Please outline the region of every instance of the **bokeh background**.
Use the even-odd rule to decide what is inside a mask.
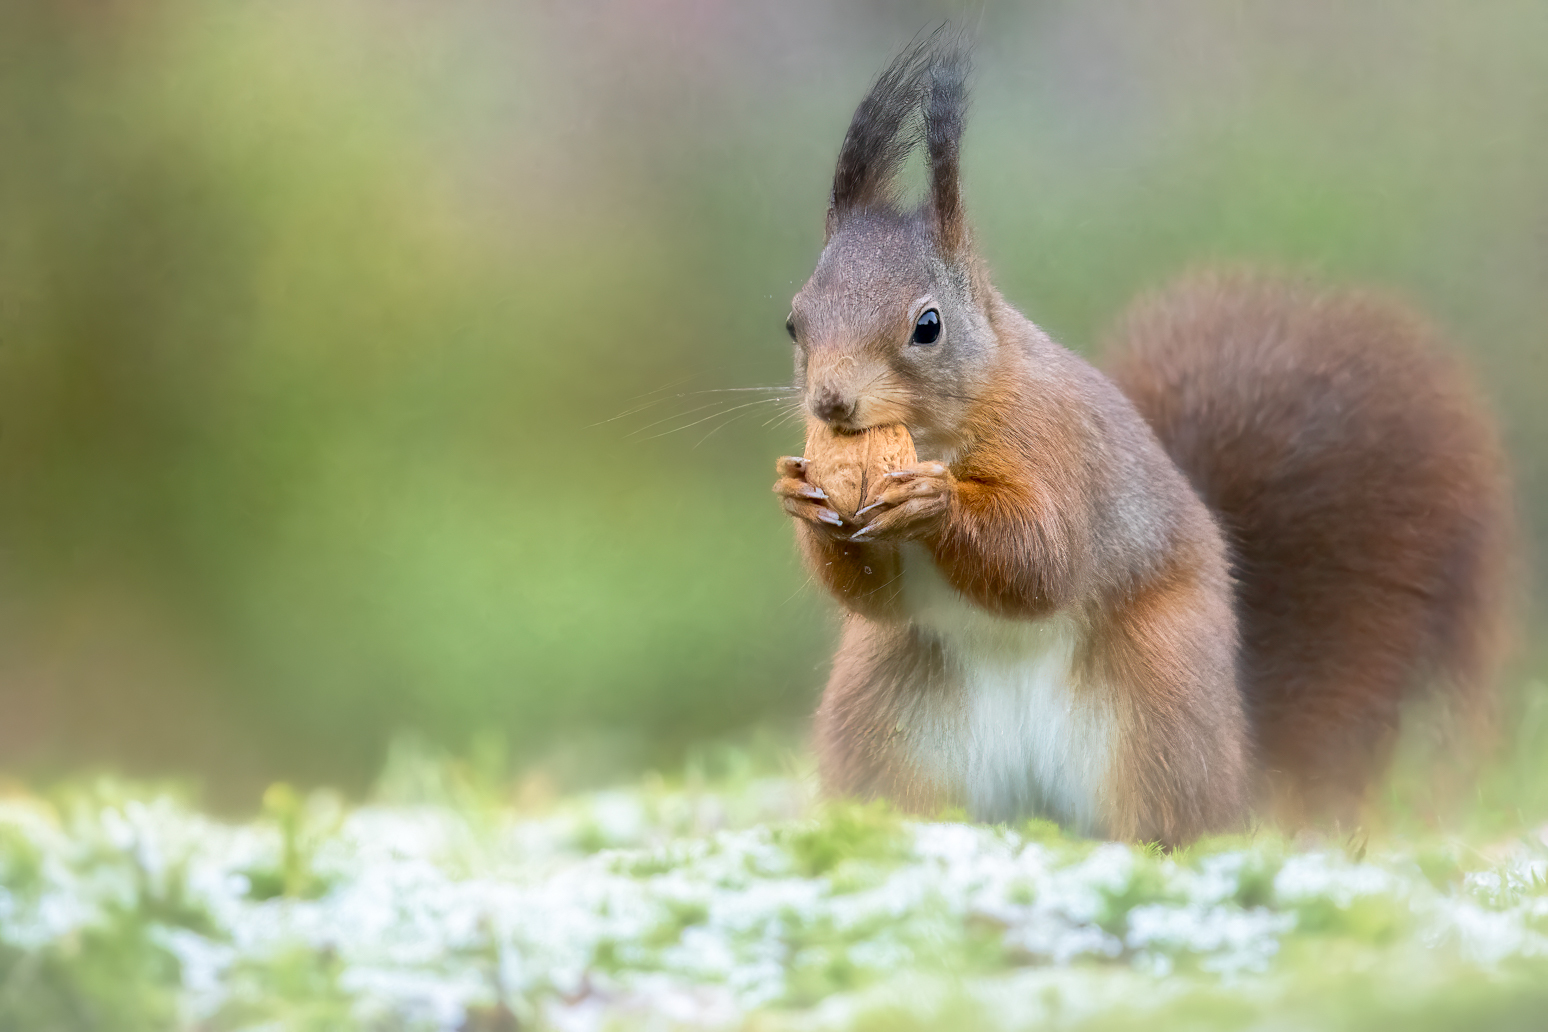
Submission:
[[[853,106],[878,68],[918,31],[950,16],[979,36],[976,106],[965,149],[966,195],[1001,290],[1060,340],[1089,354],[1127,298],[1194,265],[1247,261],[1400,291],[1448,328],[1498,407],[1513,454],[1528,543],[1548,535],[1548,7],[1537,0],[1242,3],[1196,0],[952,4],[725,0],[9,0],[0,6],[0,770],[34,780],[88,767],[197,780],[217,803],[249,807],[270,779],[364,787],[398,735],[585,783],[675,761],[696,742],[798,731],[823,677],[834,614],[806,583],[769,490],[774,456],[800,447],[779,403],[720,389],[779,384],[790,375],[783,317],[818,253],[830,165]]]

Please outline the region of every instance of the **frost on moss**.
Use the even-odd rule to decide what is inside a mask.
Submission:
[[[257,820],[243,824],[215,822],[169,796],[107,782],[55,797],[0,800],[0,1028],[374,1029],[601,1029],[617,1027],[778,1029],[1233,1027],[1269,1022],[1348,1028],[1351,1016],[1406,1015],[1417,1028],[1478,999],[1505,1015],[1535,1004],[1548,963],[1548,845],[1537,831],[1474,848],[1442,840],[1371,848],[1359,859],[1333,848],[1297,852],[1275,836],[1213,840],[1177,853],[1069,839],[1044,822],[1012,828],[908,820],[880,805],[815,806],[797,777],[690,778],[517,806],[500,789],[401,764],[379,802],[351,809],[332,797],[272,789]]]

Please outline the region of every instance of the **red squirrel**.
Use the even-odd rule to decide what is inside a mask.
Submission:
[[[906,49],[884,70],[856,111],[836,160],[822,253],[788,318],[799,388],[813,433],[902,424],[914,439],[919,461],[877,479],[854,517],[840,516],[796,456],[779,459],[776,488],[810,570],[848,612],[813,730],[825,789],[840,796],[885,797],[916,813],[958,806],[980,821],[1050,817],[1083,834],[1172,844],[1242,827],[1264,805],[1295,820],[1349,814],[1386,762],[1404,700],[1433,685],[1462,707],[1485,707],[1502,640],[1512,504],[1493,424],[1426,324],[1392,301],[1247,274],[1197,276],[1140,302],[1119,325],[1105,374],[1058,344],[1003,299],[974,248],[958,184],[968,62],[960,45],[940,32]],[[924,143],[928,186],[917,208],[896,196],[895,176],[917,142]]]

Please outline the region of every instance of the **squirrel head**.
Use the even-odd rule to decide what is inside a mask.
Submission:
[[[968,59],[959,40],[942,28],[899,54],[882,73],[855,113],[839,153],[826,221],[826,243],[813,275],[793,300],[787,329],[795,344],[796,381],[811,416],[846,432],[895,423],[906,425],[922,448],[937,451],[951,448],[992,370],[997,344],[988,316],[993,290],[973,250],[959,190],[959,154],[967,96]],[[919,205],[905,208],[894,192],[898,172],[917,142],[925,144],[928,187]]]

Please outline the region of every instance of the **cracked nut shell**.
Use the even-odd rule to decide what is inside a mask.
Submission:
[[[826,424],[809,425],[805,454],[807,465],[806,480],[828,494],[828,504],[848,522],[852,521],[873,487],[886,472],[914,464],[917,460],[914,444],[907,429],[899,424],[874,427],[857,433],[840,433]]]

